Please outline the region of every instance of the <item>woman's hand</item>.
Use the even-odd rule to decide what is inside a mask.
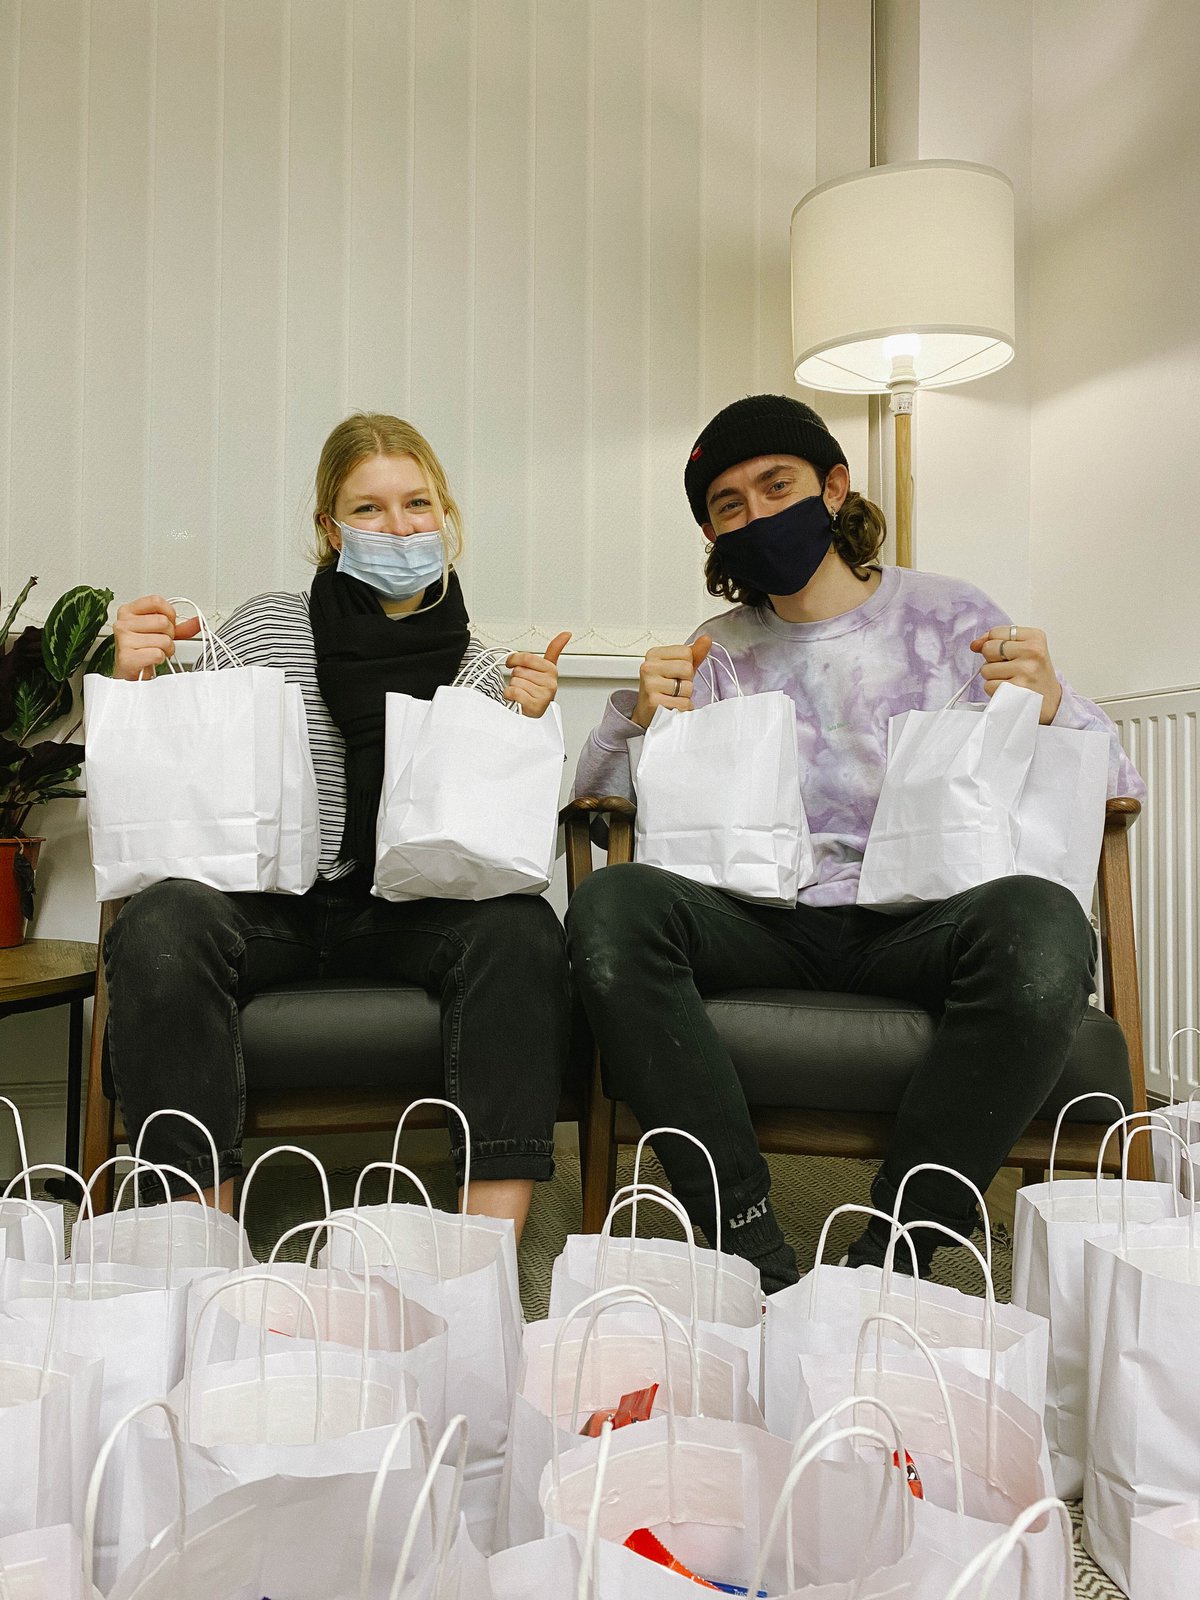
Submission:
[[[113,676],[118,679],[135,680],[146,670],[152,671],[175,653],[175,640],[195,637],[201,625],[198,616],[178,623],[173,605],[161,596],[145,596],[120,606],[117,612],[113,628],[116,644]]]
[[[1040,723],[1044,725],[1052,722],[1061,702],[1062,690],[1049,655],[1046,635],[1039,629],[1003,625],[991,629],[989,633],[973,641],[970,648],[983,657],[985,664],[980,668],[986,692],[990,697],[1002,681],[1007,681],[1042,695]]]
[[[708,636],[701,636],[695,643],[651,648],[640,667],[638,697],[630,719],[641,727],[646,729],[659,705],[684,712],[692,709],[692,691],[695,671],[708,655],[713,642]]]
[[[544,655],[523,652],[511,654],[504,664],[513,671],[504,698],[521,706],[524,715],[534,717],[542,716],[556,695],[558,676],[557,661],[572,636],[570,632],[560,632],[547,646]]]

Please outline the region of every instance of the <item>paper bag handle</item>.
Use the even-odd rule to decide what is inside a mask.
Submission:
[[[18,1150],[19,1171],[18,1176],[24,1176],[26,1201],[32,1202],[33,1196],[29,1172],[28,1153],[21,1114],[15,1102],[6,1096],[0,1095],[0,1104],[8,1107],[12,1116]],[[4,1192],[7,1199],[12,1186],[10,1182]]]
[[[640,1184],[640,1168],[644,1146],[649,1139],[663,1135],[677,1136],[691,1143],[699,1149],[707,1162],[712,1180],[714,1203],[714,1251],[716,1260],[710,1318],[714,1322],[718,1321],[718,1290],[723,1267],[721,1247],[721,1203],[719,1183],[714,1159],[708,1147],[696,1136],[684,1129],[668,1126],[660,1126],[644,1132],[639,1139],[635,1151],[632,1186],[635,1196],[631,1219],[631,1238],[637,1237],[637,1194]]]
[[[885,1324],[899,1328],[910,1340],[929,1365],[942,1402],[955,1485],[955,1510],[959,1517],[965,1516],[961,1454],[956,1423],[947,1385],[941,1367],[929,1346],[915,1330],[901,1319],[890,1314],[876,1312],[865,1318],[859,1328],[854,1367],[854,1390],[856,1395],[863,1393],[862,1372],[867,1331],[873,1324],[876,1332],[876,1372],[882,1372],[882,1329]],[[988,1413],[990,1419],[991,1409],[989,1404]]]
[[[150,1112],[141,1125],[133,1153],[138,1158],[142,1158],[142,1145],[148,1128],[158,1119],[169,1117],[187,1122],[198,1129],[204,1135],[209,1148],[212,1166],[214,1202],[220,1188],[220,1169],[218,1152],[214,1136],[205,1123],[189,1112],[176,1108],[161,1107]]]
[[[423,1454],[425,1471],[429,1470],[431,1454],[427,1423],[423,1415],[410,1410],[395,1425],[383,1450],[375,1476],[366,1517],[362,1563],[360,1573],[359,1600],[369,1600],[370,1583],[373,1565],[377,1523],[382,1496],[395,1454],[410,1428],[416,1428]],[[436,1504],[430,1508],[434,1540],[438,1537]]]
[[[1054,1497],[1047,1497],[1037,1501],[1020,1512],[1006,1531],[977,1554],[962,1570],[946,1595],[946,1600],[965,1600],[969,1586],[982,1575],[982,1582],[976,1593],[976,1600],[990,1600],[993,1585],[1002,1564],[1011,1556],[1021,1539],[1035,1521],[1051,1510],[1057,1510],[1067,1556],[1066,1571],[1068,1582],[1074,1584],[1074,1552],[1069,1515],[1065,1503]]]
[[[184,1391],[184,1432],[191,1441],[191,1408],[196,1350],[200,1342],[200,1329],[206,1315],[222,1296],[230,1290],[255,1282],[282,1287],[297,1297],[309,1314],[314,1348],[315,1382],[315,1406],[313,1444],[320,1443],[324,1412],[323,1403],[322,1343],[315,1309],[311,1301],[298,1286],[287,1279],[277,1277],[266,1271],[246,1272],[242,1269],[231,1275],[211,1290],[206,1296],[197,1315],[193,1337],[187,1351],[183,1381]],[[263,1388],[267,1380],[266,1365],[266,1326],[267,1292],[264,1287],[259,1310],[258,1381]]]
[[[371,1170],[384,1169],[390,1173],[388,1198],[384,1205],[385,1219],[389,1221],[393,1202],[395,1175],[407,1177],[420,1194],[426,1210],[430,1228],[435,1274],[439,1282],[444,1281],[434,1207],[428,1191],[424,1183],[412,1169],[394,1161],[378,1161],[370,1163],[362,1169],[356,1182],[352,1209],[357,1220],[367,1220],[358,1216],[362,1208],[361,1195],[362,1181]]]
[[[903,1195],[911,1178],[922,1172],[938,1172],[953,1177],[973,1194],[979,1205],[982,1218],[982,1230],[984,1235],[987,1270],[989,1277],[993,1271],[992,1241],[990,1217],[985,1198],[981,1190],[972,1180],[956,1169],[936,1162],[923,1162],[910,1167],[903,1176],[897,1189],[893,1209],[894,1218],[899,1225]]]
[[[388,1600],[400,1600],[405,1578],[422,1515],[431,1500],[434,1481],[456,1434],[458,1439],[458,1452],[454,1467],[454,1488],[445,1520],[440,1547],[435,1556],[435,1580],[432,1593],[439,1594],[441,1586],[441,1577],[459,1522],[459,1508],[469,1440],[469,1427],[466,1417],[460,1413],[451,1418],[434,1451],[424,1482],[414,1504],[399,1556]]]
[[[323,1216],[328,1217],[332,1209],[328,1178],[324,1165],[313,1152],[302,1147],[286,1144],[275,1146],[261,1154],[252,1164],[243,1181],[238,1210],[238,1221],[241,1231],[239,1242],[239,1270],[244,1270],[247,1265],[246,1254],[248,1238],[245,1225],[247,1202],[253,1180],[259,1169],[266,1161],[285,1153],[293,1153],[301,1156],[315,1168],[320,1181],[323,1201]]]
[[[118,1439],[129,1423],[148,1411],[158,1409],[164,1411],[176,1466],[179,1503],[179,1514],[175,1526],[175,1545],[177,1562],[182,1565],[187,1541],[187,1495],[182,1448],[177,1415],[165,1400],[147,1400],[130,1409],[115,1425],[100,1449],[89,1479],[85,1505],[82,1535],[84,1580],[89,1590],[94,1590],[95,1528],[99,1498],[107,1463]]]

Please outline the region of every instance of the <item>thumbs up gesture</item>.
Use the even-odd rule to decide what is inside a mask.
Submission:
[[[640,667],[638,698],[630,719],[643,728],[647,728],[659,705],[682,711],[692,710],[692,691],[695,672],[708,655],[712,645],[711,637],[702,636],[693,643],[651,648]]]
[[[560,632],[548,645],[543,655],[526,652],[513,653],[506,659],[506,665],[513,673],[505,692],[505,698],[520,705],[524,714],[533,717],[541,717],[556,696],[558,676],[557,661],[572,636],[570,632]]]

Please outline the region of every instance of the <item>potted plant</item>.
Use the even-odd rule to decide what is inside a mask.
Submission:
[[[112,591],[83,585],[70,589],[54,604],[43,626],[29,626],[11,638],[15,621],[37,578],[31,576],[0,626],[0,949],[20,944],[34,908],[35,874],[42,839],[25,831],[32,808],[54,798],[80,798],[84,792],[76,786],[84,755],[83,746],[70,740],[81,724],[77,721],[59,740],[43,737],[49,729],[70,715],[75,705],[73,678],[87,660],[106,621]],[[112,673],[116,642],[110,637],[95,653],[88,670]]]

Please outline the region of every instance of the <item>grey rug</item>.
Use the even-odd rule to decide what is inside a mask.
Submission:
[[[837,1158],[768,1157],[773,1179],[772,1198],[775,1210],[804,1271],[812,1266],[822,1225],[830,1210],[843,1203],[867,1204],[873,1164]],[[569,1150],[558,1155],[555,1181],[539,1185],[519,1250],[523,1307],[528,1320],[546,1316],[552,1265],[567,1234],[581,1230],[581,1196],[578,1155]],[[294,1168],[266,1167],[256,1179],[247,1225],[254,1254],[261,1261],[288,1227],[313,1217],[319,1206],[309,1175]],[[1080,1507],[1071,1507],[1076,1543],[1076,1600],[1121,1600],[1122,1593],[1079,1546]],[[966,1251],[940,1250],[935,1258],[933,1280],[970,1293],[982,1291],[977,1265]],[[992,1230],[996,1298],[1008,1301],[1011,1291],[1011,1237],[998,1222]],[[455,1203],[453,1179],[447,1162],[417,1167],[437,1206],[451,1210]],[[860,1219],[853,1215],[838,1219],[831,1230],[826,1258],[836,1261],[860,1230]],[[334,1207],[351,1204],[358,1170],[344,1169],[329,1174]],[[638,1221],[644,1233],[669,1235],[675,1230],[664,1211],[650,1207]],[[368,1204],[384,1199],[387,1177],[381,1172],[368,1175],[362,1194]],[[618,1163],[618,1183],[628,1182],[632,1175],[632,1151],[624,1150]],[[299,1238],[286,1244],[280,1256],[294,1260],[304,1253],[305,1241]],[[660,1182],[664,1175],[651,1155],[647,1155],[642,1176]],[[616,1221],[615,1234],[628,1234],[628,1210]]]

